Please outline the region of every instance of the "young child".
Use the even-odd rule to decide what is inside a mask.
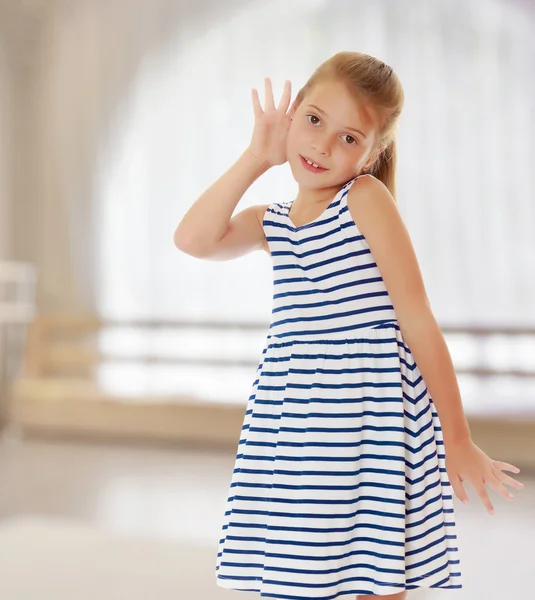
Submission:
[[[317,68],[289,109],[292,89],[287,80],[279,105],[275,106],[270,79],[266,79],[264,110],[253,89],[255,124],[250,144],[235,164],[195,201],[175,231],[175,244],[181,250],[199,258],[224,261],[262,248],[272,257],[274,278],[272,320],[244,418],[217,556],[217,585],[227,588],[260,592],[260,597],[287,600],[333,600],[342,597],[406,599],[408,590],[427,587],[454,589],[462,586],[455,527],[453,492],[463,503],[469,500],[462,482],[470,482],[489,513],[495,513],[484,484],[506,498],[512,498],[505,484],[520,489],[523,485],[502,471],[520,472],[515,466],[490,458],[471,440],[449,351],[431,310],[411,242],[395,203],[396,128],[403,104],[403,89],[393,69],[374,57],[354,52],[339,52]],[[236,206],[250,185],[271,167],[287,162],[299,187],[295,200],[245,208],[232,218]]]

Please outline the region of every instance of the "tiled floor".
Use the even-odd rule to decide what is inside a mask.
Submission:
[[[129,447],[122,445],[27,439],[7,434],[0,443],[0,560],[0,600],[62,600],[144,598],[202,600],[259,598],[256,594],[217,589],[214,578],[216,547],[234,459],[232,454],[174,448]],[[523,473],[517,477],[527,485],[510,503],[490,491],[497,510],[496,516],[488,515],[470,487],[466,486],[472,502],[466,507],[457,502],[458,534],[465,588],[460,591],[422,591],[408,596],[416,599],[501,600],[505,598],[531,598],[532,576],[535,565],[535,474]],[[75,582],[81,585],[73,594]]]

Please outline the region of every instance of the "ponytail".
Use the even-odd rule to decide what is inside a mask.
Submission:
[[[370,174],[382,181],[392,195],[397,204],[396,191],[396,174],[397,152],[395,137],[386,148],[381,153],[370,169]]]

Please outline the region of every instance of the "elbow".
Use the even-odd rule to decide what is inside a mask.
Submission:
[[[182,250],[184,246],[182,237],[179,233],[179,229],[178,226],[173,235],[173,240],[174,244],[177,249]]]
[[[174,234],[173,239],[174,244],[177,249],[186,254],[195,258],[204,258],[206,255],[204,251],[200,245],[192,240],[185,237],[179,234],[178,227]]]
[[[436,320],[429,304],[425,303],[417,308],[413,308],[405,312],[401,311],[398,319],[404,338],[410,343],[411,340],[417,339],[426,334],[432,329],[436,328]]]
[[[173,238],[173,242],[176,248],[182,251],[184,251],[184,245],[182,237],[179,233],[179,228],[177,228],[174,233]]]
[[[177,228],[174,233],[173,240],[175,247],[179,250],[187,254],[193,255],[194,253],[191,241],[188,241],[182,233],[181,235],[179,228]]]

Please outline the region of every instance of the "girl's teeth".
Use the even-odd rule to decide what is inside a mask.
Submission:
[[[317,168],[320,168],[319,165],[316,164],[311,162],[310,160],[307,160],[307,163]]]

